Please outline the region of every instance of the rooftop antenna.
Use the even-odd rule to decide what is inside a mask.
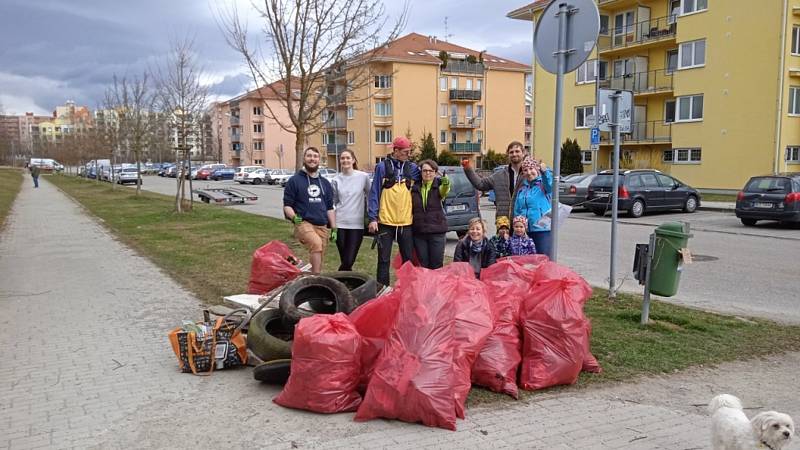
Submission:
[[[448,29],[448,18],[449,17],[445,16],[444,21],[445,35],[444,33],[443,39],[445,42],[449,42],[450,37],[451,37],[455,36],[453,34],[449,34]]]

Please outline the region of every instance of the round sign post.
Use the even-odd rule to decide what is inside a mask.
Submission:
[[[596,45],[600,26],[599,12],[594,0],[552,0],[544,10],[539,20],[534,36],[534,45],[537,61],[543,69],[556,75],[556,88],[553,157],[553,168],[551,218],[551,227],[552,245],[549,257],[553,262],[557,261],[558,249],[558,235],[559,225],[558,220],[559,194],[558,185],[560,177],[560,154],[562,127],[563,99],[563,82],[564,74],[575,70],[586,61]]]

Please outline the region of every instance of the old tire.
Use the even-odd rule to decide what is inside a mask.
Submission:
[[[341,312],[348,314],[355,308],[355,302],[347,286],[341,282],[324,276],[311,275],[303,277],[292,282],[287,286],[281,295],[279,303],[280,310],[284,316],[284,321],[292,324],[297,322],[302,318],[311,316],[317,313],[325,313],[330,314]],[[297,307],[307,302],[321,308],[313,310],[305,310]]]
[[[279,359],[265,362],[255,367],[253,371],[254,379],[264,383],[273,384],[284,385],[288,380],[290,373],[291,359]]]
[[[258,358],[264,361],[270,361],[278,359],[287,359],[291,358],[291,341],[293,338],[293,327],[284,324],[280,310],[272,308],[268,308],[261,311],[253,317],[250,323],[247,338],[247,348],[251,350]]]
[[[252,181],[253,184],[256,185],[260,185],[262,182],[263,181],[259,178],[254,178]]]
[[[365,273],[349,271],[335,271],[331,272],[322,273],[321,276],[326,276],[338,280],[347,286],[353,298],[356,307],[376,297],[378,289],[375,278]],[[311,305],[313,310],[318,311],[320,306],[318,301],[314,301]]]
[[[748,226],[755,226],[757,222],[757,220],[755,219],[746,218],[742,218],[740,219],[743,225]]]

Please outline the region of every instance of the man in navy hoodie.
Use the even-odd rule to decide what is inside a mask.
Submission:
[[[328,241],[335,241],[337,234],[333,201],[333,190],[330,182],[319,174],[320,151],[314,147],[308,147],[303,154],[303,167],[287,181],[284,192],[283,201],[283,209],[285,217],[294,223],[294,237],[309,250],[312,273],[319,274],[322,270],[324,253]]]

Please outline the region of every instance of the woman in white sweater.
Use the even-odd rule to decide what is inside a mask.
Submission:
[[[340,171],[332,181],[338,231],[336,242],[341,262],[339,271],[350,271],[356,259],[364,234],[365,203],[370,189],[370,183],[368,175],[358,169],[355,154],[350,150],[344,150],[339,156]]]

